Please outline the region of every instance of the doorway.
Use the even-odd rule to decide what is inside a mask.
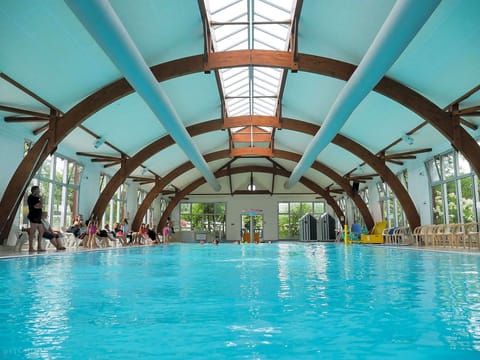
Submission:
[[[242,242],[247,243],[255,242],[256,243],[263,242],[263,213],[255,213],[250,212],[246,213],[241,213],[241,236]],[[252,237],[249,235],[253,232],[254,236]]]

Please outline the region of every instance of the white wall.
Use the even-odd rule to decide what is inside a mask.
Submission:
[[[83,215],[84,219],[88,219],[95,204],[100,194],[100,180],[101,166],[86,161],[80,184],[79,201],[79,214]]]
[[[368,191],[369,199],[368,206],[370,210],[372,216],[375,223],[380,222],[384,220],[382,217],[382,212],[380,204],[380,199],[378,189],[376,183],[381,180],[377,178],[373,181],[368,182]]]
[[[0,134],[0,152],[2,155],[0,162],[0,196],[2,198],[13,175],[24,157],[24,142],[27,137],[28,139],[27,133],[17,132],[12,132],[10,127],[7,124],[6,126],[2,126]],[[12,242],[16,242],[17,231],[20,227],[19,220],[17,213],[13,214],[14,218],[9,238],[10,242],[5,243],[9,245],[13,245]],[[29,188],[27,188],[25,192],[29,193]]]
[[[421,225],[432,223],[432,218],[430,189],[429,185],[428,176],[425,169],[424,163],[416,162],[410,165],[407,169],[408,173],[409,189],[409,193],[419,214]]]
[[[0,152],[2,155],[0,165],[1,172],[0,181],[0,193],[2,197],[9,182],[23,158],[24,144],[25,137],[21,134],[10,132],[8,126],[3,126],[0,135]]]
[[[153,224],[155,227],[158,223],[162,214],[160,212],[160,196],[157,196],[153,202],[152,201],[152,206],[154,210],[153,223]],[[177,227],[179,223],[180,222],[176,222]]]
[[[129,224],[131,224],[136,213],[137,207],[138,207],[137,202],[137,193],[138,187],[139,189],[138,183],[131,182],[127,182],[128,186],[128,190],[126,195],[127,205],[127,212],[126,216],[128,220]],[[132,231],[136,231],[138,229],[131,229]]]
[[[227,215],[226,222],[226,239],[229,241],[241,240],[241,211],[249,209],[259,209],[263,210],[264,222],[264,241],[273,241],[278,240],[278,220],[277,216],[278,210],[278,202],[285,201],[319,201],[315,196],[303,195],[280,195],[276,196],[262,195],[236,195],[234,198],[230,195],[210,197],[189,195],[189,202],[207,202],[211,201],[218,202],[225,202]],[[170,215],[172,219],[175,223],[177,228],[179,223],[179,207],[177,206]],[[326,211],[336,218],[331,208],[326,203]]]

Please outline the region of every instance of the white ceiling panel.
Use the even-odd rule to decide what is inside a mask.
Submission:
[[[123,77],[62,0],[4,0],[0,9],[0,71],[63,112],[68,112],[85,99]],[[167,96],[183,127],[200,124],[230,114],[276,115],[277,105],[281,106],[281,116],[321,126],[346,81],[335,79],[337,69],[330,69],[331,76],[288,71],[285,83],[281,89],[282,69],[252,66],[237,68],[220,69],[218,77],[215,71],[197,73],[170,79],[158,85]],[[442,1],[428,21],[387,74],[389,78],[411,89],[442,108],[479,85],[480,48],[477,44],[480,37],[480,0],[447,1]],[[358,65],[394,4],[394,0],[304,0],[299,19],[298,52],[316,56],[319,63],[323,57]],[[112,0],[111,4],[148,65],[153,66],[169,61],[203,54],[205,45],[200,5],[197,0],[140,0],[136,1]],[[163,126],[137,94],[133,93],[109,104],[103,109],[87,109],[93,114],[59,144],[57,151],[75,157],[77,152],[132,157],[140,150],[167,135]],[[339,133],[375,154],[394,144],[386,154],[434,148],[451,149],[450,142],[430,124],[417,129],[425,120],[405,107],[378,93],[370,93],[350,116]],[[214,34],[211,51],[216,52],[228,49],[286,49],[293,3],[289,0],[273,1],[254,0],[253,13],[248,11],[248,1],[212,1],[208,21]],[[359,157],[334,144],[329,144],[316,159],[341,175],[374,172]],[[0,117],[27,116],[13,111],[8,111],[8,107],[48,113],[48,108],[0,77]],[[150,171],[162,177],[190,159],[177,144],[154,155],[143,163]],[[261,139],[261,146],[304,154],[313,137],[296,130],[273,130],[272,145]],[[230,135],[239,129],[217,130],[193,137],[192,141],[203,155],[233,146]],[[1,122],[0,131],[35,141],[44,134],[34,135],[34,131],[47,123],[37,122],[13,123]],[[258,165],[273,168],[272,161],[291,172],[296,162],[260,157],[247,157],[234,160],[230,167]],[[194,168],[171,182],[180,190],[202,175]],[[480,105],[480,90],[460,103],[460,110],[473,110]],[[274,176],[274,192],[310,192],[302,185],[287,191],[283,186],[286,178]],[[311,168],[305,175],[320,186],[330,185],[332,180]],[[272,174],[253,174],[263,189],[271,189]],[[249,174],[231,176],[233,190],[244,188]],[[209,163],[210,170],[216,171],[232,159],[228,158]],[[223,193],[230,193],[230,184],[228,177],[220,179]],[[386,163],[396,173],[410,165],[407,159],[402,166]],[[480,125],[480,116],[463,116],[472,125]],[[462,125],[472,137],[478,137],[480,132]],[[213,193],[207,183],[195,191]],[[93,145],[99,136],[107,141],[97,148]],[[132,175],[141,176],[144,168],[140,165]],[[104,169],[110,174],[118,170],[118,165]],[[412,139],[411,143],[401,140],[407,132]],[[92,158],[81,156],[78,160],[86,164]],[[422,161],[433,154],[418,154]]]

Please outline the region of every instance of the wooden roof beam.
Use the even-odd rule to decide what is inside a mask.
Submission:
[[[250,116],[226,117],[222,120],[224,121],[223,129],[235,128],[245,126],[261,126],[268,127],[281,128],[281,124],[278,117],[274,116],[267,116],[254,115]]]
[[[174,179],[187,171],[191,170],[194,165],[190,162],[186,162],[166,175],[156,183],[154,187],[150,190],[142,203],[139,207],[131,225],[135,228],[140,224],[143,217],[153,201],[166,185]],[[368,228],[372,228],[374,224],[373,218],[370,213],[364,201],[359,194],[351,192],[351,185],[347,180],[327,166],[316,161],[312,166],[312,168],[325,174],[338,184],[346,193],[350,195],[358,208],[366,223]],[[274,157],[296,162],[300,159],[301,155],[281,150],[275,150]],[[210,162],[229,157],[230,151],[226,149],[212,153],[205,154],[205,159]],[[289,172],[277,163],[273,176],[283,170]],[[106,208],[109,199],[106,196],[102,209]],[[275,165],[276,163],[274,160],[266,158]],[[230,195],[234,191],[230,189]],[[253,169],[250,166],[249,170]],[[233,159],[232,162],[237,159]]]
[[[385,158],[394,158],[406,156],[419,154],[422,153],[431,152],[432,150],[432,148],[425,148],[423,149],[414,150],[410,151],[402,152],[391,154],[387,154],[386,153]]]
[[[121,164],[123,160],[124,159],[120,159],[120,160],[110,162],[110,163],[104,165],[104,168],[106,168]]]
[[[384,159],[388,162],[398,165],[403,166],[404,164],[405,163],[400,161],[389,159]]]
[[[48,122],[50,118],[46,117],[30,116],[26,117],[16,116],[9,116],[4,118],[4,121],[8,123],[17,123],[36,122]]]
[[[468,108],[458,109],[459,110],[452,112],[456,115],[463,115],[468,114],[473,112],[477,112],[480,111],[480,105],[476,105]]]
[[[260,195],[258,194],[267,195],[272,195],[272,192],[269,190],[256,190],[252,191],[248,190],[235,190],[233,193],[233,195]]]
[[[230,156],[233,157],[241,157],[260,156],[271,157],[272,155],[272,150],[271,148],[251,147],[243,147],[239,148],[232,148],[230,151]]]
[[[50,114],[47,114],[39,112],[26,109],[19,108],[3,105],[0,104],[0,111],[2,111],[19,114],[27,115],[35,117],[46,118],[48,121],[49,115]]]
[[[264,134],[258,133],[233,133],[232,136],[232,141],[235,142],[249,143],[253,142],[254,143],[270,142],[272,140],[272,136],[271,133],[262,133]]]
[[[361,174],[363,175],[359,175],[349,176],[348,179],[351,180],[369,180],[374,179],[372,178],[379,175],[377,174]]]
[[[479,84],[467,92],[463,95],[458,98],[442,109],[445,111],[447,111],[453,107],[454,105],[459,104],[463,101],[465,100],[475,93],[480,90],[480,84]]]
[[[51,110],[53,110],[60,115],[63,115],[63,112],[33,92],[14,80],[4,73],[0,73],[0,77],[23,92],[42,104],[49,108]]]
[[[99,160],[105,161],[106,160],[112,160],[116,161],[117,160],[121,160],[121,156],[115,156],[98,154],[85,152],[76,152],[77,155],[82,156],[90,157],[95,158]]]

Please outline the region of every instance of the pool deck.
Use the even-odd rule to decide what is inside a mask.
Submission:
[[[0,246],[0,260],[3,259],[23,257],[44,256],[56,254],[56,255],[87,252],[96,251],[106,251],[114,249],[117,250],[124,248],[158,246],[163,246],[163,244],[156,244],[152,245],[135,245],[124,247],[114,247],[90,249],[83,249],[82,247],[68,248],[62,251],[58,251],[54,248],[50,247],[44,252],[30,252],[24,248],[20,251],[16,251],[14,246]],[[480,255],[480,250],[477,248],[431,247],[418,247],[414,245],[377,244],[353,244],[349,246],[374,246],[407,249],[417,251],[429,251],[453,253],[460,253]]]
[[[20,251],[15,250],[15,247],[11,246],[0,246],[0,260],[9,258],[30,257],[38,256],[57,255],[67,254],[88,252],[97,251],[106,251],[114,249],[117,250],[124,248],[144,247],[153,246],[161,246],[164,244],[156,244],[154,245],[133,245],[125,247],[120,246],[116,247],[115,246],[109,247],[103,247],[92,249],[84,249],[81,247],[71,247],[64,250],[57,250],[52,247],[46,249],[46,251],[39,252],[35,251],[34,252],[30,252],[24,248]]]

